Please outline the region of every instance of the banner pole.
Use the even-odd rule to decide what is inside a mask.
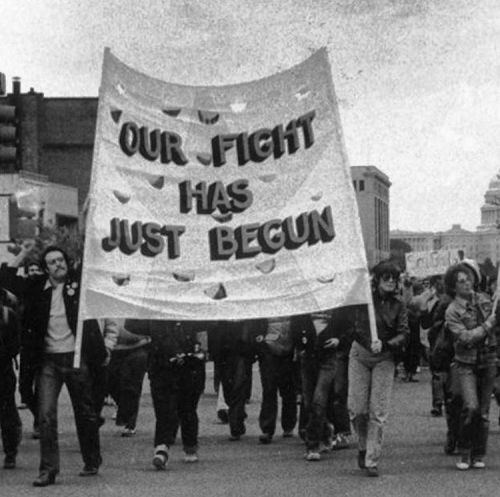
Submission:
[[[81,363],[81,350],[83,330],[83,321],[78,318],[77,325],[76,335],[75,342],[75,349],[73,367],[79,370]]]
[[[500,274],[500,269],[497,273],[497,279],[496,286],[495,295],[492,308],[492,313],[495,313],[498,303],[499,298],[499,294]]]
[[[369,321],[370,331],[371,341],[373,342],[378,341],[378,337],[376,325],[375,311],[374,308],[373,301],[368,302],[368,309]]]
[[[88,218],[92,219],[95,215],[97,199],[96,190],[97,174],[95,164],[97,163],[100,152],[98,138],[101,133],[101,129],[103,125],[103,110],[104,102],[103,91],[104,83],[107,73],[106,61],[110,54],[110,48],[105,46],[102,70],[101,83],[99,90],[96,127],[91,175],[90,181],[89,192],[82,211],[82,221],[85,239],[82,260],[78,317],[75,344],[74,367],[79,369],[81,361],[81,351],[83,332],[83,321],[82,316],[86,307],[87,281],[86,263],[85,262],[91,249],[90,240],[90,229],[87,222]]]

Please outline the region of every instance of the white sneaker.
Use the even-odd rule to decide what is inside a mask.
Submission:
[[[134,428],[124,428],[124,429],[121,434],[122,437],[133,437],[136,433],[136,429]]]
[[[152,463],[154,467],[158,470],[165,470],[169,459],[168,452],[168,448],[163,444],[156,447]]]
[[[310,450],[306,453],[305,458],[308,461],[319,461],[321,460],[321,456],[319,452],[318,451]]]
[[[483,460],[478,458],[478,459],[473,460],[472,463],[471,467],[475,469],[482,469],[486,468],[486,466]]]
[[[187,463],[194,463],[199,461],[198,457],[196,453],[192,453],[194,454],[185,454],[184,458],[184,462]]]

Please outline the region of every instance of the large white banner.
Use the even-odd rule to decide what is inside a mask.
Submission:
[[[208,87],[187,87],[156,80],[127,67],[106,49],[101,83],[81,292],[81,318],[124,317],[197,320],[266,317],[296,314],[370,301],[370,288],[362,236],[326,49],[322,49],[297,67],[261,80],[230,86]]]

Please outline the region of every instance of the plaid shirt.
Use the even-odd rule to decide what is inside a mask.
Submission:
[[[491,300],[487,295],[480,293],[474,293],[470,302],[464,299],[456,296],[447,308],[445,317],[447,326],[454,336],[455,355],[454,359],[459,362],[484,367],[496,364],[497,360],[496,355],[496,337],[495,328],[487,332],[482,324],[491,312],[492,308],[492,304]]]

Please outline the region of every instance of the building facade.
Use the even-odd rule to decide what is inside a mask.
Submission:
[[[390,232],[390,238],[402,240],[409,244],[413,251],[423,251],[443,249],[454,249],[463,250],[465,257],[474,259],[482,263],[488,258],[494,263],[500,262],[500,171],[490,182],[487,190],[484,196],[485,200],[480,210],[481,214],[481,223],[475,231],[469,231],[462,228],[460,224],[453,224],[451,229],[443,232],[416,232],[396,230]]]
[[[351,167],[351,172],[353,184],[356,195],[361,225],[367,258],[369,267],[373,266],[379,261],[388,257],[390,252],[389,243],[389,208],[390,202],[389,191],[391,184],[388,177],[381,170],[374,166],[370,165],[364,166],[355,166]]]

